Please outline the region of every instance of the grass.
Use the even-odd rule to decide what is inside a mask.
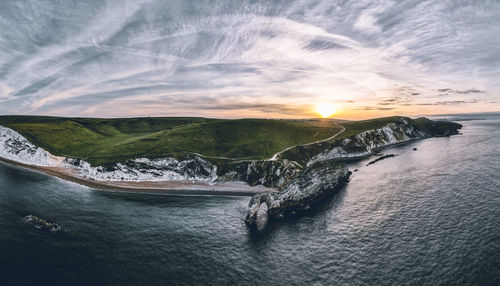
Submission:
[[[453,123],[441,122],[435,122],[425,118],[419,118],[414,120],[406,117],[395,116],[357,121],[343,121],[339,122],[346,130],[334,138],[334,140],[322,143],[305,146],[299,146],[292,148],[281,154],[280,158],[298,162],[300,164],[306,164],[311,158],[329,148],[330,149],[336,147],[339,142],[338,140],[354,136],[362,132],[381,128],[390,123],[395,123],[403,119],[407,120],[411,124],[432,136],[443,134],[447,134],[447,131],[451,130],[451,125],[457,128],[460,126]],[[350,146],[349,144],[342,147],[347,148],[355,148],[347,151],[357,152],[356,148],[360,148],[363,149],[363,146]]]
[[[231,120],[196,118],[175,118],[171,117],[110,119],[88,118],[70,118],[31,116],[0,116],[0,125],[14,129],[33,143],[56,155],[84,159],[94,165],[118,162],[133,158],[142,157],[151,158],[169,156],[181,156],[186,153],[194,152],[211,157],[262,159],[268,158],[277,152],[288,147],[325,139],[340,131],[341,127],[332,121],[322,120],[289,120],[247,119]]]
[[[352,121],[342,122],[342,127],[343,125],[346,130],[342,133],[334,139],[340,139],[349,137],[360,133],[365,131],[370,130],[381,128],[390,123],[394,123],[406,117],[399,116],[393,116],[389,117],[385,117],[366,120],[356,121]]]

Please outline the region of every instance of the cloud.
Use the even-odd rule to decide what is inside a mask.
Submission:
[[[324,39],[320,37],[317,38],[312,40],[303,48],[314,51],[316,51],[334,49],[343,49],[350,48],[329,39],[328,38]]]
[[[472,104],[482,102],[479,100],[473,99],[475,100],[467,100],[469,101],[461,100],[443,101],[436,102],[430,103],[418,103],[414,105],[428,106],[433,105],[437,106],[444,105],[455,105],[468,104]]]
[[[443,89],[439,89],[436,91],[443,93],[448,93],[463,94],[467,94],[482,93],[486,93],[486,91],[477,89],[475,88],[464,90],[456,90],[449,88],[445,88]]]
[[[366,106],[359,108],[355,109],[355,110],[370,111],[375,110],[382,111],[386,111],[393,110],[396,108],[388,107],[377,107]]]
[[[382,106],[405,106],[403,105],[410,106],[408,105],[416,100],[420,94],[420,92],[415,92],[413,88],[409,87],[397,87],[399,88],[395,88],[390,92],[395,95],[393,95],[387,98],[385,98],[377,102],[377,105]]]
[[[276,2],[272,1],[173,1],[167,2],[154,0],[132,1],[111,0],[106,2],[68,1],[61,3],[17,1],[5,1],[0,14],[0,114],[23,113],[107,116],[112,113],[127,115],[153,114],[188,115],[196,112],[202,115],[244,114],[250,116],[310,116],[309,106],[324,102],[361,110],[386,111],[403,107],[438,105],[444,107],[478,105],[500,101],[500,59],[499,40],[500,2],[492,1],[330,1],[324,0]]]
[[[365,1],[360,1],[363,7],[361,9],[360,14],[354,23],[354,27],[364,33],[379,33],[382,31],[382,27],[379,25],[380,17],[386,12],[388,8],[394,4],[392,1],[382,1],[378,2]],[[363,2],[365,2],[368,4],[363,5]]]
[[[308,108],[304,108],[304,106],[293,106],[282,104],[255,103],[240,103],[216,104],[210,103],[208,104],[202,104],[198,107],[203,110],[235,111],[249,110],[256,111],[260,113],[275,113],[289,115],[293,115],[298,117],[315,115],[312,111],[311,113],[312,107],[307,105]]]

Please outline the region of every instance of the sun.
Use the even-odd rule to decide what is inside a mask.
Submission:
[[[316,107],[316,111],[322,118],[326,118],[332,116],[334,113],[335,115],[336,110],[335,106],[332,104],[318,104]]]

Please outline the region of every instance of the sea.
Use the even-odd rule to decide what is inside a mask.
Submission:
[[[366,166],[374,157],[348,163],[353,174],[349,183],[306,213],[270,224],[264,232],[253,232],[244,223],[249,197],[233,196],[180,196],[139,194],[96,190],[23,168],[0,163],[0,285],[500,285],[500,114],[476,114],[440,116],[463,124],[462,135],[422,140],[382,150],[383,154],[398,155]],[[58,232],[37,229],[22,220],[29,213],[63,226]]]

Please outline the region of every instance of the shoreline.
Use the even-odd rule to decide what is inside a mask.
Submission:
[[[165,195],[212,195],[235,196],[251,196],[268,191],[278,191],[274,188],[266,187],[261,185],[251,186],[243,182],[227,182],[210,184],[204,181],[176,180],[164,181],[97,181],[80,176],[77,169],[63,166],[57,167],[39,166],[26,164],[0,157],[0,162],[42,173],[64,180],[102,191],[109,191],[131,193]],[[386,148],[410,143],[421,139],[412,139],[404,142],[399,142],[372,149],[371,153],[350,157],[345,157],[332,159],[332,161],[356,161],[368,158],[374,155],[378,152]]]
[[[78,176],[78,170],[68,167],[53,167],[30,165],[0,157],[0,161],[5,163],[11,165],[46,174],[60,179],[103,191],[110,191],[149,194],[174,195],[213,195],[236,196],[250,196],[268,191],[276,191],[275,189],[259,185],[257,186],[251,186],[243,182],[228,182],[212,184],[200,181],[189,181],[185,180],[181,181],[97,181]]]

